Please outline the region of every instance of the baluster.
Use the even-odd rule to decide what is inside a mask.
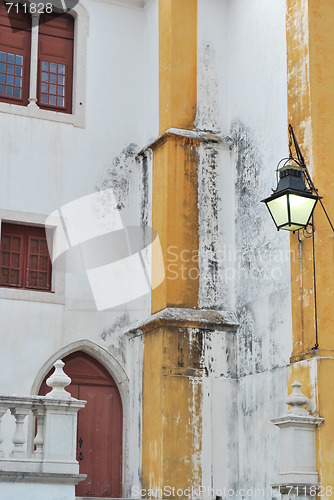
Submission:
[[[11,454],[11,457],[16,458],[26,458],[27,453],[24,447],[25,441],[26,443],[26,438],[24,430],[24,421],[26,417],[30,410],[27,408],[11,408],[11,413],[15,418],[16,423],[16,427],[14,435],[12,439],[13,445],[14,443],[14,448]]]
[[[37,426],[37,430],[36,435],[33,442],[36,447],[35,451],[33,453],[34,458],[37,459],[42,459],[43,455],[44,435],[44,429],[45,409],[43,408],[33,409],[33,413],[36,418]]]
[[[5,455],[3,450],[2,448],[2,444],[4,440],[4,438],[2,432],[1,425],[2,419],[5,413],[7,412],[8,408],[6,407],[1,406],[0,409],[0,458],[4,458]]]
[[[71,399],[71,394],[65,390],[65,387],[71,384],[71,379],[66,374],[63,370],[63,368],[65,365],[62,360],[57,360],[54,365],[55,370],[51,376],[45,381],[47,385],[53,389],[50,392],[46,394],[46,397],[50,397],[62,399],[66,398],[67,399]]]

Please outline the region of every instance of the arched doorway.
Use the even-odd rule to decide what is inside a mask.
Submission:
[[[80,473],[87,474],[87,479],[79,483],[76,489],[76,495],[81,497],[110,498],[120,498],[122,494],[122,428],[123,416],[121,398],[117,387],[113,379],[106,369],[96,360],[84,352],[79,351],[62,358],[65,365],[64,370],[73,382],[66,388],[74,398],[87,400],[86,407],[78,412],[77,453],[77,459],[79,463]],[[43,395],[51,390],[44,382],[53,371],[51,370],[42,383],[39,394]]]

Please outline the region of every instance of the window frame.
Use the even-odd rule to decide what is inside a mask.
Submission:
[[[80,128],[85,128],[86,100],[87,53],[87,40],[89,33],[89,18],[86,10],[79,2],[75,7],[68,12],[74,19],[74,40],[73,63],[72,98],[72,113],[65,113],[57,110],[41,109],[31,99],[27,106],[4,102],[0,102],[0,113],[5,113],[51,121],[70,124]],[[30,81],[34,80],[36,89],[37,89],[38,67],[38,60],[34,55],[35,63],[31,64],[30,77]],[[20,3],[24,4],[27,0],[16,0]],[[35,68],[32,72],[33,67]]]
[[[30,262],[32,255],[31,244],[32,246],[32,239],[41,240],[45,240],[47,246],[47,236],[44,227],[12,223],[2,221],[1,226],[1,244],[3,237],[3,233],[10,237],[19,237],[21,241],[20,244],[20,251],[15,252],[20,254],[20,264],[18,268],[19,274],[18,284],[8,283],[0,283],[0,287],[5,287],[19,289],[35,290],[45,292],[51,292],[51,286],[52,266],[49,254],[45,255],[47,262],[45,271],[41,271],[46,274],[46,287],[41,287],[31,284],[31,273],[36,272],[37,276],[41,270],[37,265],[37,269],[33,269]],[[39,251],[33,255],[39,259],[41,255]],[[12,248],[10,247],[7,252],[11,255],[13,252]],[[12,270],[10,257],[9,267],[8,268],[10,272]],[[0,243],[1,249],[1,255],[5,250]]]
[[[0,299],[14,299],[38,302],[60,304],[65,304],[65,272],[60,272],[58,268],[52,266],[51,281],[51,287],[50,291],[33,289],[21,288],[9,286],[0,286]],[[61,217],[52,217],[45,215],[34,213],[24,212],[13,210],[0,209],[0,241],[1,239],[1,229],[3,223],[23,225],[32,227],[45,228],[48,241],[50,236],[51,231],[53,246],[55,245],[57,234],[63,231]],[[48,226],[45,227],[45,220],[48,220]],[[51,259],[52,262],[52,255],[50,255]]]
[[[60,112],[72,114],[73,108],[72,104],[73,90],[73,68],[74,46],[74,21],[73,16],[66,14],[66,18],[61,17],[51,20],[50,23],[41,24],[38,36],[38,57],[37,80],[37,93],[36,93],[38,105],[41,109],[47,109],[56,112]],[[43,103],[41,98],[42,92],[41,88],[42,84],[43,62],[49,63],[56,63],[57,65],[64,65],[65,69],[64,74],[64,106],[62,107],[55,105]],[[51,73],[49,66],[49,78]],[[57,79],[61,75],[57,73]],[[62,22],[57,23],[58,19]],[[45,18],[41,16],[42,21]],[[58,86],[58,80],[56,84]]]
[[[28,106],[29,88],[31,59],[31,21],[29,24],[27,16],[22,9],[17,18],[15,14],[10,15],[10,19],[1,15],[0,20],[1,31],[0,36],[0,51],[8,54],[12,53],[23,57],[22,75],[21,76],[23,85],[21,98],[16,98],[12,96],[1,95],[1,102],[9,103],[24,106]],[[15,21],[15,26],[19,32],[13,32],[11,23]]]
[[[20,56],[23,58],[22,71],[20,75],[17,75],[16,71],[11,75],[6,72],[0,72],[1,75],[9,76],[13,76],[14,82],[13,89],[18,88],[15,84],[15,78],[21,78],[21,97],[19,98],[12,96],[9,97],[5,95],[0,96],[2,102],[24,106],[28,105],[28,95],[27,88],[29,88],[29,75],[29,71],[27,71],[27,66],[30,62],[27,58],[25,53],[20,49],[16,48],[12,48],[4,44],[0,43],[0,52],[5,53],[7,60],[9,55],[14,54],[15,58],[15,63],[11,65],[16,69],[18,66],[16,62],[17,57]],[[0,80],[0,85],[8,86],[6,77],[6,83],[2,83]],[[24,84],[26,78],[28,82]],[[4,64],[1,60],[0,64]],[[7,64],[8,67],[8,61]]]

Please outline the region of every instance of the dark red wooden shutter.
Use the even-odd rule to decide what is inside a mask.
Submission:
[[[22,287],[23,279],[23,272],[24,244],[24,238],[23,234],[19,234],[21,231],[12,231],[10,225],[6,225],[2,228],[1,237],[1,247],[0,270],[0,284],[4,286]]]
[[[67,113],[72,113],[73,62],[74,20],[72,16],[66,14],[59,17],[49,14],[43,14],[40,19],[38,56],[39,60],[38,67],[38,104],[40,108],[52,110]]]
[[[27,258],[26,281],[26,288],[42,290],[51,290],[51,264],[48,252],[47,242],[45,236],[30,236],[29,234],[28,241]]]
[[[0,274],[0,285],[4,286],[49,291],[51,290],[51,263],[48,250],[46,237],[44,228],[20,225],[7,223],[3,223],[1,230]]]
[[[0,101],[21,105],[28,105],[29,92],[31,37],[31,15],[25,13],[23,7],[19,4],[12,5],[9,15],[4,1],[0,0]]]

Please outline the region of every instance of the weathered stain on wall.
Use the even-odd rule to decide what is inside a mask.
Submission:
[[[254,465],[254,450],[262,449],[265,456],[278,439],[270,422],[271,416],[267,401],[283,411],[285,366],[288,358],[286,324],[281,314],[282,308],[289,310],[288,280],[283,274],[284,265],[289,265],[290,253],[282,250],[279,240],[272,241],[267,232],[268,219],[259,202],[266,194],[267,172],[258,146],[250,129],[239,121],[232,123],[230,134],[232,154],[228,153],[228,139],[223,146],[213,143],[201,144],[199,148],[199,264],[200,274],[199,307],[225,309],[235,305],[239,323],[237,334],[228,337],[230,341],[224,346],[225,336],[218,331],[213,338],[211,333],[206,331],[205,344],[205,370],[206,376],[203,380],[203,445],[202,449],[203,481],[210,481],[216,486],[236,488],[251,485],[267,488],[265,494],[270,495],[271,471],[261,476],[260,470],[263,464]],[[220,433],[221,419],[218,425],[214,413],[219,411],[228,432],[228,437]],[[225,446],[227,457],[222,457],[212,440],[217,440]],[[275,395],[268,395],[271,386],[283,396],[274,402]],[[264,436],[259,428],[264,425],[267,430]],[[279,467],[277,458],[272,467]],[[253,436],[255,427],[257,434]]]
[[[138,331],[136,334],[129,334],[126,351],[127,355],[127,364],[130,382],[129,407],[130,430],[129,433],[130,466],[128,470],[128,484],[132,486],[140,486],[142,483],[142,422],[143,376],[143,337]],[[131,497],[131,490],[126,494]]]
[[[280,366],[286,362],[286,354],[283,350],[282,340],[278,337],[277,332],[284,327],[285,319],[281,315],[282,303],[289,300],[284,289],[286,280],[283,273],[285,264],[289,267],[290,253],[283,251],[276,241],[272,241],[268,238],[267,227],[270,220],[260,204],[261,197],[264,192],[265,171],[258,145],[254,141],[250,129],[240,122],[234,122],[231,131],[231,137],[234,141],[233,150],[233,155],[236,171],[235,183],[236,201],[235,230],[236,240],[236,305],[240,326],[238,337],[238,350],[240,375],[258,372]],[[263,306],[259,311],[259,300]]]
[[[201,45],[198,49],[198,65],[199,69],[198,88],[198,92],[199,96],[206,96],[202,99],[199,99],[197,108],[196,121],[196,129],[219,133],[220,130],[218,122],[219,110],[219,84],[217,70],[217,63],[215,49],[211,41],[202,41]]]
[[[108,166],[97,186],[97,190],[105,190],[111,187],[117,203],[116,209],[121,210],[129,206],[130,198],[129,200],[130,190],[130,178],[134,171],[137,167],[136,162],[136,156],[140,148],[135,144],[129,144],[117,155],[112,159],[110,167]]]
[[[141,215],[140,217],[142,226],[146,228],[151,225],[152,215],[152,169],[153,153],[151,149],[145,149],[145,152],[137,156],[137,160],[140,162],[139,168],[141,169],[141,181],[140,185],[142,194],[141,199]]]
[[[286,367],[281,367],[273,370],[268,370],[261,373],[245,376],[239,379],[237,400],[238,414],[238,442],[241,444],[238,449],[238,487],[240,488],[264,490],[262,494],[253,493],[250,498],[262,497],[266,499],[272,498],[270,486],[275,478],[275,471],[279,471],[279,437],[277,429],[273,428],[270,419],[283,414],[287,410],[284,401],[287,395],[286,380]],[[248,497],[239,496],[241,500]]]
[[[233,156],[236,173],[235,183],[236,199],[236,203],[235,224],[236,228],[237,268],[241,272],[236,275],[236,303],[237,307],[249,302],[254,296],[254,292],[257,287],[263,271],[259,257],[262,252],[264,233],[261,229],[262,222],[259,213],[259,196],[260,192],[259,185],[260,180],[259,175],[259,171],[262,165],[259,150],[253,140],[249,128],[240,122],[234,122],[231,127],[230,135],[233,141]]]
[[[220,273],[223,256],[221,250],[223,238],[221,219],[221,212],[223,208],[221,196],[221,172],[219,168],[218,157],[218,152],[213,144],[201,144],[198,154],[199,158],[198,176],[199,176],[198,198],[199,220],[199,252],[198,252],[200,276],[199,291],[199,308],[217,308],[224,309],[226,302],[226,290],[221,282],[224,274]]]

